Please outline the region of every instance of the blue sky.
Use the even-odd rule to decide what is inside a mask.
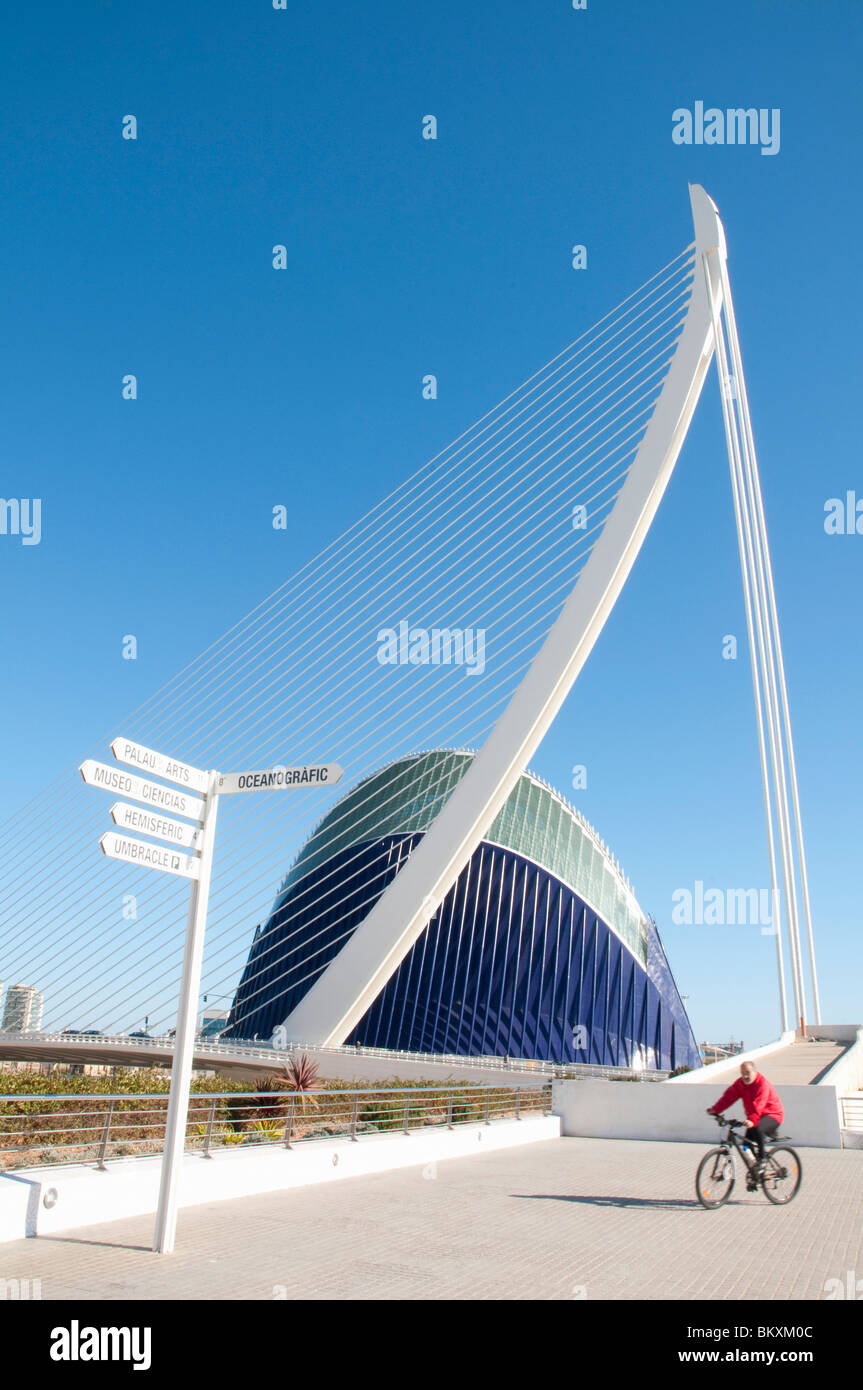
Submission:
[[[859,81],[863,19],[856,3],[613,4],[598,0],[575,12],[568,0],[327,3],[112,4],[20,6],[6,18],[2,82],[3,496],[43,498],[43,538],[37,547],[0,535],[4,595],[1,816],[11,816],[188,661],[381,497],[691,240],[687,182],[701,182],[716,200],[725,223],[771,538],[795,732],[825,1018],[860,1021],[862,951],[856,874],[861,836],[858,615],[863,536],[825,536],[824,501],[863,485],[855,408],[861,359],[854,230],[860,222]],[[588,766],[588,787],[572,797],[617,853],[643,906],[656,916],[698,1037],[771,1038],[777,1019],[773,943],[750,927],[674,927],[670,899],[676,887],[766,885],[766,854],[741,589],[718,394],[711,378],[659,515],[624,593],[534,767],[566,793],[574,762]],[[695,103],[781,109],[781,152],[770,158],[754,147],[678,147],[671,142],[672,111]],[[738,634],[741,659],[721,660],[724,634]],[[139,400],[121,399],[121,377],[138,376]],[[587,245],[588,269],[571,269],[570,246]],[[438,400],[421,399],[424,373],[438,375]],[[288,246],[288,270],[271,269],[273,244]],[[120,659],[125,633],[137,634],[138,660]],[[437,115],[438,140],[420,139],[424,114]],[[137,115],[139,139],[120,139],[125,114]],[[270,526],[276,503],[289,506],[287,531]]]

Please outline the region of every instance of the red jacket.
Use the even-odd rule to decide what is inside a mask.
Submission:
[[[741,1076],[723,1094],[712,1109],[720,1113],[731,1106],[738,1099],[742,1099],[747,1119],[754,1125],[765,1115],[773,1117],[780,1123],[784,1120],[784,1110],[775,1088],[762,1074],[758,1073],[750,1085],[746,1085]]]

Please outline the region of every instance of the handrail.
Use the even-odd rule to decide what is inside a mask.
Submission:
[[[491,1084],[466,1082],[462,1084],[434,1086],[419,1082],[413,1086],[295,1090],[287,1087],[272,1091],[193,1091],[190,1098],[227,1099],[233,1100],[250,1099],[263,1099],[270,1101],[283,1097],[288,1099],[291,1095],[308,1098],[326,1096],[400,1095],[405,1092],[440,1093],[462,1093],[466,1091],[510,1091],[539,1090],[547,1088],[548,1082],[521,1083],[517,1086],[496,1086]],[[147,1100],[168,1100],[168,1090],[163,1092],[83,1093],[70,1092],[25,1094],[18,1093],[0,1094],[0,1104],[33,1101],[51,1102],[57,1100],[85,1101],[94,1100],[105,1102],[123,1100],[137,1102]]]
[[[211,1159],[216,1148],[269,1145],[291,1151],[295,1144],[340,1138],[360,1143],[363,1138],[400,1129],[407,1137],[424,1128],[452,1129],[454,1125],[481,1124],[543,1116],[551,1112],[552,1088],[548,1080],[511,1085],[469,1083],[429,1086],[424,1084],[327,1090],[197,1091],[191,1094],[183,1144],[188,1153]],[[149,1158],[164,1149],[169,1093],[0,1095],[0,1171],[94,1162],[97,1171],[105,1171],[110,1158]]]

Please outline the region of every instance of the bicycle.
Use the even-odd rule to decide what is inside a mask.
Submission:
[[[696,1177],[696,1194],[701,1205],[708,1209],[715,1209],[727,1202],[735,1185],[736,1173],[733,1150],[739,1154],[746,1170],[746,1186],[748,1191],[756,1191],[760,1185],[770,1202],[779,1205],[786,1204],[792,1200],[799,1190],[802,1178],[802,1165],[796,1152],[782,1141],[785,1136],[778,1135],[766,1142],[772,1147],[766,1152],[762,1172],[756,1172],[757,1161],[750,1145],[733,1131],[745,1124],[740,1120],[727,1120],[717,1114],[716,1121],[722,1127],[726,1127],[728,1132],[720,1147],[709,1150],[700,1162]]]

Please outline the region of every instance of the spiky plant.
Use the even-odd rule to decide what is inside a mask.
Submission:
[[[288,1103],[285,1092],[288,1088],[280,1074],[267,1074],[254,1079],[254,1098],[229,1099],[226,1105],[227,1116],[234,1129],[242,1131],[246,1130],[258,1121],[274,1124],[287,1115]]]
[[[285,1089],[300,1095],[302,1109],[304,1113],[307,1099],[316,1109],[319,1104],[313,1093],[324,1090],[319,1078],[319,1068],[305,1052],[297,1056],[293,1056],[278,1075],[278,1079]]]

